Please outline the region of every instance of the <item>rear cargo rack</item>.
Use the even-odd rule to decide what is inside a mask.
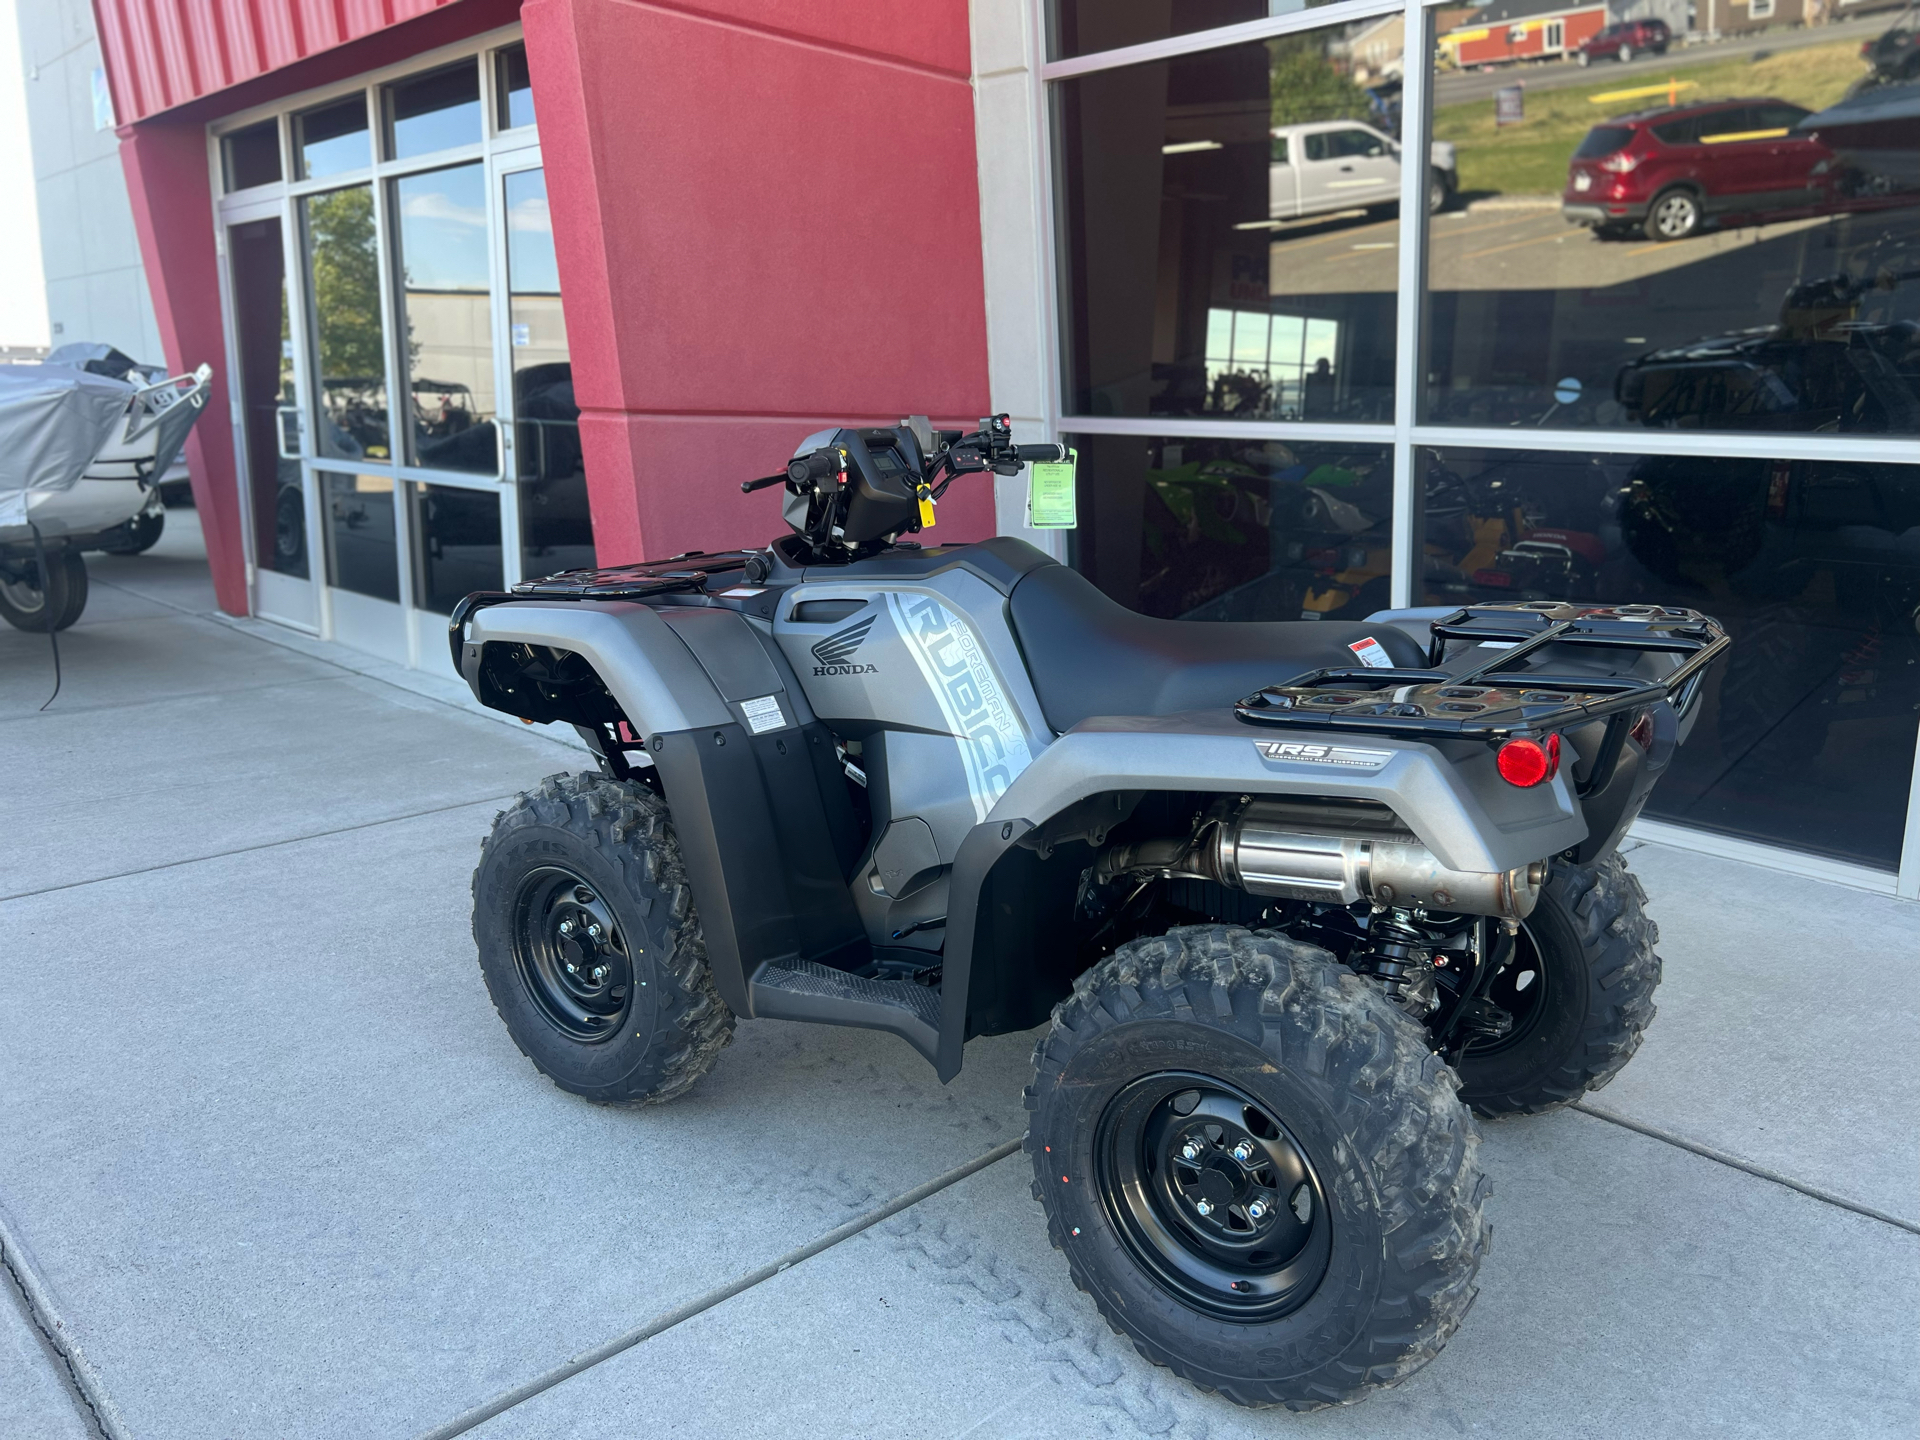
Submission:
[[[1692,705],[1708,667],[1730,643],[1717,621],[1692,610],[1643,605],[1601,607],[1542,601],[1466,607],[1432,623],[1427,669],[1360,667],[1316,670],[1262,689],[1234,706],[1239,720],[1263,726],[1358,732],[1412,738],[1445,738],[1497,742],[1605,718],[1609,724],[1584,791],[1598,790],[1609,780],[1627,731],[1638,711],[1669,700],[1683,715]],[[1564,645],[1621,652],[1630,665],[1636,654],[1661,653],[1687,657],[1665,677],[1562,675],[1520,669],[1545,648]],[[1504,646],[1493,658],[1459,675],[1441,670],[1450,642]]]

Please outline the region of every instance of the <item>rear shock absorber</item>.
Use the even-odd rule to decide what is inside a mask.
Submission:
[[[1380,983],[1387,997],[1417,1020],[1424,1021],[1440,1004],[1433,962],[1434,948],[1431,939],[1413,923],[1413,915],[1407,910],[1376,907],[1369,918],[1366,937],[1347,957],[1347,964],[1355,971]]]

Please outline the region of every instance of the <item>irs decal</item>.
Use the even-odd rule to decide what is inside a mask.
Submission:
[[[1378,769],[1393,757],[1392,751],[1308,742],[1284,741],[1255,741],[1256,748],[1265,760],[1276,761],[1317,763],[1352,768]]]
[[[816,677],[877,673],[876,665],[858,663],[853,657],[874,626],[876,615],[870,613],[867,617],[822,639],[809,648],[818,663],[813,672]]]
[[[977,822],[984,821],[991,807],[1032,760],[1021,724],[970,627],[932,595],[888,593],[887,600],[894,622],[934,695],[955,740],[967,777]]]

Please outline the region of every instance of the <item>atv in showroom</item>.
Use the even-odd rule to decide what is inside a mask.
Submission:
[[[1535,602],[1381,613],[1364,622],[1229,623],[1147,619],[1018,539],[923,548],[912,540],[949,483],[1061,457],[1057,445],[1014,446],[1004,416],[964,434],[922,420],[809,435],[786,470],[742,488],[780,486],[790,531],[766,548],[564,574],[464,599],[450,621],[453,662],[483,704],[529,721],[571,723],[598,757],[597,772],[551,777],[498,816],[473,879],[473,930],[491,997],[519,1048],[559,1087],[601,1103],[665,1102],[696,1084],[744,1015],[873,1028],[897,1034],[951,1080],[968,1039],[1045,1025],[1026,1098],[1034,1194],[1075,1281],[1144,1356],[1237,1403],[1315,1409],[1402,1379],[1433,1358],[1468,1311],[1489,1235],[1474,1116],[1543,1112],[1608,1082],[1632,1056],[1654,1012],[1656,930],[1615,847],[1691,727],[1705,671],[1728,642],[1714,620],[1684,609]]]

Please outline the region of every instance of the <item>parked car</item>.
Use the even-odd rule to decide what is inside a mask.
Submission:
[[[1583,67],[1595,60],[1613,58],[1625,64],[1639,54],[1664,54],[1672,41],[1668,25],[1660,19],[1637,19],[1623,22],[1609,26],[1582,42],[1573,52],[1576,62]]]
[[[1324,121],[1273,128],[1270,141],[1270,219],[1281,220],[1355,209],[1385,210],[1398,203],[1401,181],[1400,144],[1374,126],[1358,121]],[[1456,149],[1449,141],[1432,143],[1428,193],[1428,211],[1439,211],[1457,189]]]
[[[1887,83],[1920,79],[1920,4],[1910,4],[1900,14],[1886,32],[1862,43],[1859,56],[1869,70],[1869,83]]]
[[[1838,174],[1837,156],[1811,132],[1793,128],[1809,115],[1807,108],[1772,98],[1740,98],[1636,112],[1594,126],[1572,154],[1561,212],[1568,221],[1610,234],[1638,227],[1654,241],[1682,240],[1711,223],[1783,218],[1817,212],[1834,204]]]

